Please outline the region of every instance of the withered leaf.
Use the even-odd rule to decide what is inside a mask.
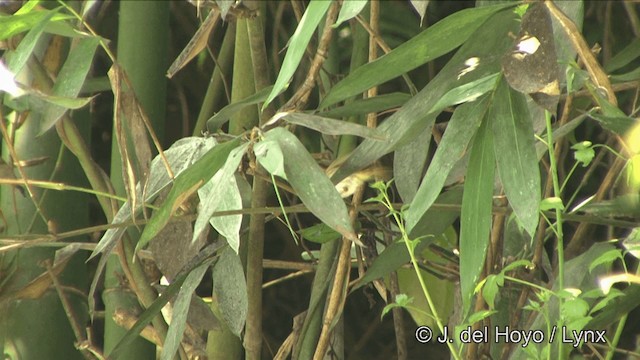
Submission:
[[[512,50],[503,57],[502,62],[503,72],[510,86],[518,91],[529,94],[538,105],[550,111],[555,113],[559,97],[559,87],[557,58],[553,36],[553,32],[550,14],[542,3],[536,3],[531,5],[523,17],[520,31]]]

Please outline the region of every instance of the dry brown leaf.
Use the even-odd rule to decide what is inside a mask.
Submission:
[[[206,48],[210,34],[220,18],[220,12],[212,9],[197,31],[183,50],[170,67],[167,72],[166,77],[171,78],[205,48]]]

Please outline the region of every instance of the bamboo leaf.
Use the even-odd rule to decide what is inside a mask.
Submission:
[[[232,249],[237,252],[239,247],[239,233],[242,220],[242,214],[212,218],[213,213],[217,211],[236,210],[242,208],[242,202],[234,175],[248,147],[248,144],[244,144],[231,151],[223,167],[207,182],[197,191],[200,199],[200,208],[195,222],[192,242],[195,242],[205,229],[209,223],[223,236],[224,236]]]
[[[267,99],[263,104],[263,108],[270,104],[274,98],[287,88],[290,80],[297,69],[306,48],[311,38],[323,17],[332,3],[331,1],[319,0],[312,0],[300,21],[294,33],[290,39],[289,46],[279,73],[274,86]]]
[[[8,59],[7,66],[10,71],[15,74],[19,74],[22,69],[31,55],[46,26],[57,13],[59,8],[53,10],[44,12],[42,19],[38,22],[20,42],[14,52],[11,52]]]
[[[283,179],[287,180],[287,176],[284,167],[284,156],[278,142],[271,140],[266,140],[260,142],[254,146],[254,152],[257,160],[270,174],[281,177]]]
[[[359,124],[338,120],[320,116],[303,113],[292,112],[283,116],[284,119],[291,123],[303,126],[320,132],[324,134],[333,135],[351,135],[378,140],[386,140],[386,136],[379,131]]]
[[[229,249],[225,249],[221,254],[213,269],[213,293],[216,297],[220,310],[223,319],[234,334],[239,337],[244,326],[246,319],[248,308],[248,304],[246,284],[243,267],[238,255]]]
[[[255,105],[259,103],[264,102],[273,87],[269,87],[265,88],[254,94],[243,99],[227,105],[213,116],[207,120],[207,127],[208,131],[213,132],[217,131],[229,118],[239,111],[250,105]]]
[[[499,58],[495,54],[500,54],[509,49],[513,43],[507,34],[516,31],[518,23],[514,20],[516,15],[511,11],[498,11],[482,26],[473,33],[473,41],[467,41],[440,72],[421,91],[377,128],[388,136],[388,141],[376,141],[365,139],[353,152],[350,156],[332,177],[333,182],[337,182],[358,170],[367,166],[384,155],[408,143],[425,129],[431,127],[437,115],[433,108],[445,94],[450,90],[500,72]],[[469,62],[470,58],[476,62]]]
[[[211,138],[190,137],[181,139],[175,143],[168,149],[164,151],[165,156],[173,171],[176,177],[193,164],[209,150],[215,146],[215,140]],[[163,163],[160,156],[156,156],[151,163],[150,168],[150,172],[145,193],[145,203],[154,199],[160,191],[170,184],[172,180],[169,176]],[[125,228],[112,228],[107,230],[98,243],[90,257],[90,259],[109,248],[117,242],[125,231]],[[127,201],[119,210],[114,217],[112,223],[117,224],[122,223],[130,219],[132,213],[131,204]],[[142,209],[142,204],[137,204],[138,206],[133,209],[133,213],[137,213]],[[137,191],[142,192],[140,184],[138,184]]]
[[[394,152],[393,171],[394,182],[399,193],[402,199],[405,203],[411,203],[417,192],[424,173],[424,168],[429,152],[429,148],[431,137],[431,129],[423,129],[420,135],[415,138],[408,144],[401,147]]]
[[[369,0],[352,0],[343,2],[338,18],[333,26],[335,28],[337,27],[345,21],[347,21],[353,18],[359,14],[364,8],[367,4]]]
[[[40,23],[49,15],[49,11],[31,11],[26,13],[9,16],[0,16],[0,40],[4,40],[25,31],[33,28]],[[59,21],[73,18],[72,16],[63,14],[56,13],[49,21]]]
[[[68,97],[48,95],[40,92],[32,91],[27,95],[41,100],[48,104],[67,110],[70,109],[79,109],[85,106],[91,102],[95,97],[84,98]]]
[[[511,3],[479,8],[467,9],[457,12],[438,22],[416,36],[374,61],[359,67],[353,71],[344,79],[334,86],[322,101],[318,109],[323,109],[331,105],[363,92],[370,88],[395,78],[449,52],[458,47],[470,38],[475,42],[482,40],[471,36],[492,15],[499,11],[513,6]],[[493,32],[491,37],[499,37]]]
[[[166,75],[170,79],[181,69],[203,50],[207,45],[210,34],[220,17],[220,12],[216,11],[210,11],[208,15],[189,42],[169,68]]]
[[[171,320],[162,350],[161,355],[161,360],[172,360],[176,354],[181,343],[186,324],[192,297],[209,267],[209,262],[201,265],[188,274],[178,293],[174,302]]]
[[[511,89],[503,79],[499,85],[495,95],[492,116],[494,117],[493,130],[495,138],[494,147],[498,171],[506,195],[517,217],[527,232],[533,237],[538,221],[538,209],[541,196],[540,183],[540,176],[534,142],[534,132],[530,116],[524,95]]]
[[[52,89],[52,94],[61,97],[76,97],[80,92],[92,63],[95,52],[99,43],[99,38],[94,37],[80,38],[75,47],[71,49],[68,57],[58,75],[57,80]],[[44,133],[54,125],[64,114],[68,109],[61,106],[50,104],[47,108],[40,127],[40,134]]]
[[[296,137],[284,128],[275,128],[263,134],[265,139],[277,142],[284,156],[284,167],[286,178],[309,210],[323,222],[352,241],[358,241],[351,224],[344,202],[329,179],[302,144]]]
[[[357,99],[352,102],[336,108],[321,112],[317,115],[334,118],[342,118],[355,115],[359,115],[365,113],[374,113],[401,106],[411,98],[411,95],[404,93],[397,92],[364,99]]]
[[[180,139],[164,152],[167,160],[176,177],[198,160],[215,145],[215,140],[211,138],[190,137]],[[89,303],[90,313],[92,313],[96,302],[92,301],[100,277],[110,255],[117,243],[126,231],[125,227],[109,228],[98,243],[89,258],[90,259],[101,253],[103,254],[96,268],[96,274],[92,281],[89,293]],[[144,198],[147,203],[152,200],[173,181],[167,173],[163,160],[157,155],[150,164],[150,172]],[[130,202],[126,202],[118,211],[112,220],[112,224],[120,224],[131,218],[132,212],[137,215],[142,210],[142,204],[138,204],[132,210]],[[142,188],[139,183],[136,189],[142,197]]]
[[[216,146],[186,170],[177,177],[173,186],[161,208],[156,212],[153,215],[143,231],[136,247],[136,251],[143,248],[166,224],[173,213],[173,210],[180,205],[179,201],[184,198],[183,193],[191,190],[195,191],[194,188],[199,182],[203,184],[211,179],[213,176],[224,164],[231,151],[239,145],[240,139],[235,139]]]
[[[423,181],[406,213],[406,222],[407,230],[411,231],[427,212],[439,194],[452,168],[464,155],[471,139],[478,129],[488,110],[489,97],[485,97],[481,100],[464,104],[456,109],[449,123]]]
[[[121,168],[123,183],[128,200],[134,208],[139,200],[136,188],[138,181],[144,183],[148,174],[148,170],[152,155],[145,123],[149,123],[145,113],[138,101],[125,73],[121,67],[116,63],[109,70],[108,74],[114,96],[114,110],[113,114],[114,128],[114,134],[122,162]]]
[[[491,117],[486,117],[476,135],[471,148],[470,157],[462,202],[460,244],[460,273],[461,291],[464,313],[468,311],[475,286],[483,269],[489,238],[492,215],[492,201],[494,181],[495,162],[493,136],[491,129]]]

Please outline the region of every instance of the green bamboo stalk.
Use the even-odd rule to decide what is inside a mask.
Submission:
[[[219,110],[227,100],[223,76],[228,75],[232,69],[235,34],[235,23],[229,23],[220,50],[217,60],[216,66],[211,77],[193,133],[194,136],[199,136],[206,128],[206,123],[209,118],[214,115],[215,111]]]
[[[265,214],[253,214],[250,219],[246,269],[247,275],[248,314],[246,324],[244,342],[247,360],[261,360],[262,340],[262,297],[264,241]],[[255,91],[257,92],[270,85],[265,42],[263,18],[258,17],[247,20],[247,25],[255,86]],[[260,208],[265,206],[270,184],[255,176],[253,180],[252,203],[252,208]],[[276,113],[271,105],[265,109],[260,121],[261,126]],[[266,9],[263,2],[259,13],[264,14]]]
[[[238,19],[236,25],[231,98],[231,102],[240,100],[255,93],[250,48],[248,40],[247,19]],[[207,352],[209,359],[216,360],[241,359],[243,351],[241,340],[224,325],[218,330],[210,331],[208,335]],[[229,121],[229,133],[235,135],[240,134],[258,124],[258,106],[249,106],[235,114]],[[240,246],[240,256],[243,266],[246,270],[247,238],[242,236]],[[220,315],[217,303],[212,302],[211,307],[214,314]]]
[[[119,64],[124,68],[137,97],[148,116],[159,140],[164,138],[164,130],[166,87],[167,52],[169,23],[169,2],[123,1],[120,5],[118,56]],[[120,286],[123,271],[119,260],[114,256],[107,262],[103,299],[105,303],[105,351],[107,355],[119,341],[126,331],[113,322],[111,314],[118,308],[126,309],[134,313],[141,311],[137,301],[148,304],[153,300],[153,290],[149,288],[140,269],[140,261],[129,263],[133,274],[143,279],[136,279],[136,285],[142,290],[141,299],[128,290]],[[111,179],[117,195],[125,195],[121,169],[122,163],[114,135],[111,164]],[[154,346],[140,337],[128,347],[123,356],[127,359],[153,358],[155,354]],[[166,326],[159,318],[154,321],[154,326],[161,336],[166,332]],[[129,247],[133,245],[130,241],[124,241],[122,246]],[[127,262],[131,257],[125,257]]]

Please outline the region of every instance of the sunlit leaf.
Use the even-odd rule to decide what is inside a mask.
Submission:
[[[46,26],[50,22],[54,15],[56,15],[59,8],[50,11],[44,12],[42,19],[38,22],[20,42],[15,50],[10,53],[7,64],[8,69],[15,74],[19,74],[22,69],[31,55]]]
[[[31,11],[31,12],[9,16],[0,16],[0,40],[4,40],[22,32],[29,30],[39,24],[49,15],[50,11]],[[50,18],[50,21],[59,21],[74,18],[69,15],[56,13],[53,17]]]

